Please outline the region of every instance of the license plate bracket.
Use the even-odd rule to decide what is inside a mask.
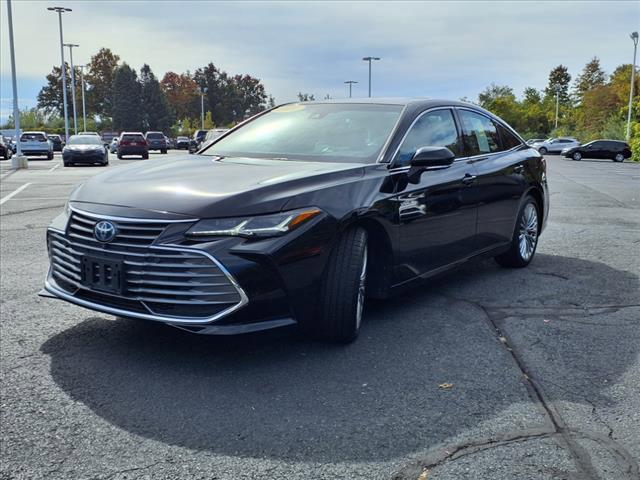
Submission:
[[[82,266],[82,284],[90,289],[115,294],[121,294],[123,289],[124,270],[122,261],[104,258],[89,256],[83,256],[81,264]]]

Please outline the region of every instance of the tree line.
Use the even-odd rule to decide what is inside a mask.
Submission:
[[[141,131],[158,130],[174,134],[189,133],[200,127],[201,109],[201,94],[204,94],[204,108],[206,112],[205,128],[224,127],[235,124],[275,103],[273,97],[267,95],[264,86],[260,80],[247,74],[231,75],[211,63],[192,72],[178,73],[169,71],[159,80],[148,64],[143,65],[138,72],[108,48],[101,48],[91,59],[85,70],[85,98],[89,130]],[[51,130],[63,128],[63,102],[61,68],[54,66],[46,78],[46,83],[38,94],[36,112],[32,112],[24,119],[45,119]],[[82,130],[81,69],[74,66],[78,123],[78,128]],[[67,99],[69,116],[72,122],[72,111],[71,82],[67,81],[68,92]],[[69,80],[71,71],[67,63],[66,73]]]

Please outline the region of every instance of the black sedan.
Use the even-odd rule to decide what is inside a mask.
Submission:
[[[47,230],[50,270],[46,282],[47,293],[81,306],[119,316],[158,321],[193,332],[208,334],[236,334],[296,324],[316,337],[347,343],[359,333],[366,297],[384,298],[408,286],[473,259],[490,256],[505,267],[525,267],[531,262],[548,215],[548,195],[545,159],[499,118],[478,107],[454,101],[375,99],[287,104],[262,113],[226,134],[196,156],[185,156],[184,161],[164,160],[126,166],[90,178],[72,193],[67,207]]]
[[[71,166],[77,164],[98,164],[104,166],[108,165],[109,160],[107,147],[103,143],[100,137],[95,135],[72,135],[62,151],[63,163],[65,167]]]
[[[51,141],[53,146],[53,150],[61,152],[63,149],[65,145],[65,143],[60,135],[55,134],[53,135],[48,135],[47,138]]]
[[[618,162],[622,162],[626,159],[630,158],[632,154],[629,145],[625,142],[617,140],[596,140],[583,145],[566,149],[561,152],[564,157],[579,161],[584,158],[591,159],[609,159]]]

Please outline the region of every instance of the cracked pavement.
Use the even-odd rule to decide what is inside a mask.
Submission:
[[[1,479],[375,479],[589,479],[638,480],[640,449],[640,165],[599,161],[574,162],[548,155],[551,207],[550,222],[540,241],[537,256],[527,270],[506,270],[489,261],[471,264],[430,281],[393,300],[368,303],[361,338],[347,348],[306,341],[290,329],[238,337],[202,337],[148,322],[121,320],[37,296],[47,269],[44,231],[77,181],[100,172],[100,168],[51,169],[61,160],[32,162],[30,170],[7,174],[7,161],[0,164],[0,199],[29,181],[31,185],[1,206],[0,257]],[[128,161],[113,161],[112,169]]]

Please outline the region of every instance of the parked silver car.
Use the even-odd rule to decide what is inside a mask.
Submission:
[[[554,138],[550,138],[544,141],[535,143],[531,146],[537,150],[543,155],[548,153],[559,154],[565,149],[580,146],[580,142],[576,139],[571,137],[558,137]]]

